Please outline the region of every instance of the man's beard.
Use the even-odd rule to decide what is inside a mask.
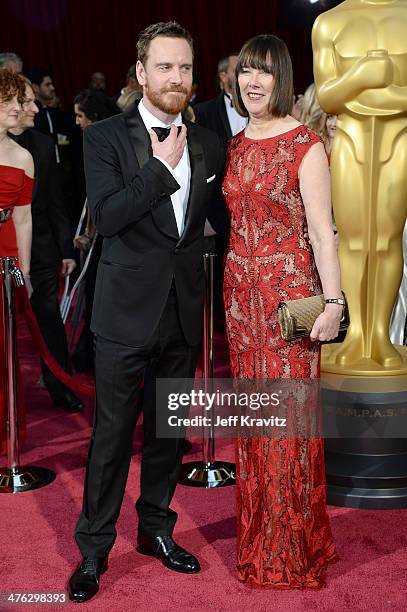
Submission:
[[[192,84],[189,88],[182,86],[174,86],[156,90],[148,88],[148,84],[146,84],[144,90],[144,94],[156,108],[169,115],[176,115],[181,112],[187,107],[192,91]],[[169,92],[176,92],[177,95],[170,96],[170,99],[164,98],[164,94]]]

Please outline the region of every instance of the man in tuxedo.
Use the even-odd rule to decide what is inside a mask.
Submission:
[[[55,93],[55,89],[52,78],[47,70],[39,68],[33,68],[27,71],[27,77],[31,83],[35,94],[35,98],[38,108],[38,112],[35,117],[34,124],[35,128],[42,133],[48,135],[53,139],[55,146],[55,157],[58,164],[60,161],[59,152],[57,143],[58,123],[59,110],[48,107]]]
[[[116,538],[115,524],[119,515],[128,473],[141,383],[144,375],[144,437],[141,467],[141,493],[136,505],[139,518],[137,552],[155,557],[171,570],[192,574],[201,570],[198,560],[174,542],[172,535],[177,515],[169,506],[175,490],[183,449],[183,439],[157,439],[156,419],[168,419],[168,406],[155,406],[155,378],[194,378],[197,350],[201,338],[204,282],[203,271],[203,245],[205,217],[217,229],[222,229],[225,215],[220,186],[224,164],[224,153],[218,137],[202,127],[182,122],[181,113],[189,101],[192,83],[193,46],[190,34],[174,21],[151,25],[141,33],[138,43],[137,79],[143,88],[143,100],[127,112],[89,126],[84,133],[85,172],[89,207],[97,230],[104,238],[96,285],[92,324],[96,336],[95,363],[97,401],[95,421],[87,465],[83,508],[76,529],[76,540],[84,558],[70,579],[69,596],[76,602],[86,601],[98,592],[100,575],[107,567],[107,558]],[[145,376],[146,369],[155,374]]]
[[[55,156],[59,172],[64,165],[64,159],[67,155],[65,149],[69,149],[67,138],[70,134],[71,130],[71,124],[73,117],[72,113],[63,111],[59,108],[53,105],[55,98],[55,87],[51,76],[48,70],[41,68],[32,68],[25,73],[33,87],[39,112],[36,114],[34,127],[39,131],[49,136],[53,139],[55,146]],[[58,144],[61,139],[65,144],[59,148]],[[63,189],[70,187],[66,183]],[[66,178],[65,183],[69,180]]]
[[[237,54],[232,54],[221,59],[218,64],[218,81],[221,92],[217,97],[208,101],[197,104],[194,108],[197,123],[210,129],[216,132],[221,139],[225,147],[230,139],[247,126],[247,118],[240,116],[234,108],[232,98],[232,91],[234,82],[236,78],[235,71],[237,60]]]
[[[59,364],[69,373],[71,373],[65,329],[62,321],[58,303],[59,281],[60,275],[69,276],[76,266],[73,256],[73,245],[69,219],[65,208],[65,204],[56,175],[56,165],[53,141],[47,136],[33,129],[35,117],[38,112],[33,89],[27,83],[26,88],[26,101],[19,115],[19,124],[11,132],[14,139],[33,155],[35,170],[35,182],[32,201],[32,219],[33,231],[31,257],[31,281],[33,288],[31,303],[44,339],[51,353]],[[83,409],[82,401],[65,385],[59,381],[43,362],[42,366],[44,383],[55,405],[62,407],[66,412],[77,412]]]

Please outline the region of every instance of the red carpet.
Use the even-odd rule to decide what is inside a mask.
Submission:
[[[176,530],[177,542],[199,555],[203,571],[193,577],[167,571],[158,561],[138,554],[134,548],[137,526],[134,505],[138,495],[140,435],[137,431],[127,490],[118,526],[118,538],[111,554],[109,571],[102,577],[101,590],[95,599],[82,605],[82,609],[107,612],[148,611],[269,611],[314,610],[318,612],[405,611],[407,607],[407,511],[370,511],[330,507],[330,514],[334,536],[341,559],[327,571],[327,587],[320,591],[301,591],[253,590],[240,584],[234,574],[235,551],[234,487],[209,491],[178,486],[173,506],[180,514]],[[85,463],[92,418],[92,407],[89,401],[84,416],[70,416],[53,407],[46,392],[35,386],[39,376],[38,364],[30,342],[25,335],[21,360],[27,395],[28,415],[28,437],[21,462],[50,468],[58,474],[56,480],[46,488],[16,495],[0,495],[1,528],[0,592],[63,593],[67,579],[80,557],[72,533],[80,510]],[[29,606],[8,605],[0,602],[0,610],[78,610],[78,604]],[[233,448],[229,440],[218,445],[217,457],[233,461]],[[190,459],[200,459],[199,445],[194,445]]]

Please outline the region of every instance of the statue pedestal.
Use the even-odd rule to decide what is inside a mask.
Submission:
[[[386,509],[407,508],[407,378],[404,373],[389,375],[388,371],[381,375],[351,375],[336,368],[333,374],[330,366],[326,367],[325,355],[331,350],[331,344],[323,348],[323,357],[321,377],[321,388],[324,422],[326,474],[328,503],[339,506],[373,509]]]

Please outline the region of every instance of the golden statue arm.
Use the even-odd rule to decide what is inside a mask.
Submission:
[[[390,85],[389,87],[378,90],[369,90],[362,93],[357,99],[359,103],[365,106],[379,108],[385,110],[397,112],[407,112],[407,87],[405,86],[401,87],[396,85]]]
[[[385,51],[375,50],[370,51],[364,56],[356,60],[347,71],[343,73],[341,77],[332,78],[332,74],[337,75],[335,63],[334,49],[331,36],[324,36],[324,32],[317,19],[313,27],[312,38],[314,54],[314,75],[318,98],[322,108],[328,113],[339,114],[344,112],[346,104],[354,100],[367,89],[376,89],[386,87],[390,84],[393,76],[393,64]]]

